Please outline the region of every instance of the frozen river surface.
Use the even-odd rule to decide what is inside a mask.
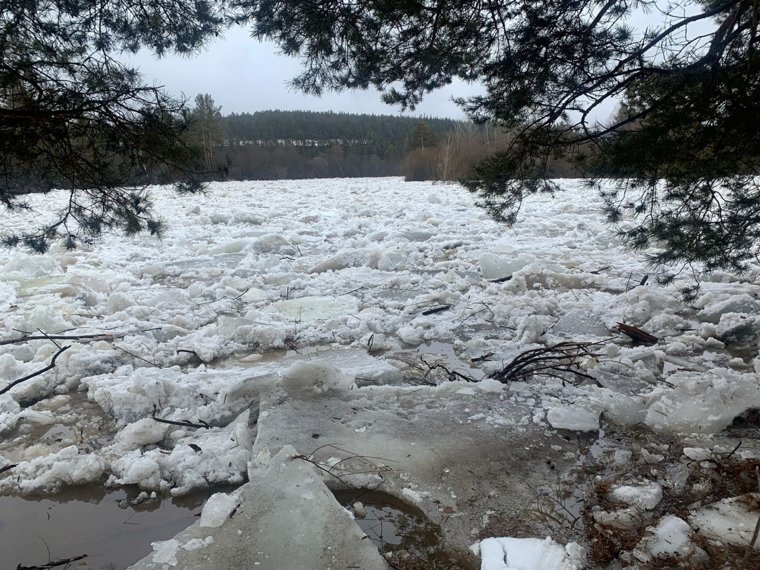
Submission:
[[[149,494],[183,496],[213,486],[246,482],[253,451],[261,451],[252,413],[267,417],[266,401],[276,409],[282,399],[341,394],[398,394],[400,390],[448,390],[461,396],[474,393],[510,403],[508,419],[493,410],[468,409],[462,421],[496,433],[516,425],[596,434],[607,422],[616,429],[637,425],[654,434],[719,434],[760,403],[757,350],[760,306],[757,265],[741,276],[719,273],[703,277],[699,298],[685,306],[678,291],[688,280],[661,287],[644,258],[623,249],[613,229],[604,225],[597,197],[577,181],[566,181],[557,197],[537,196],[525,203],[514,229],[495,224],[460,186],[411,183],[391,178],[218,183],[202,196],[179,197],[166,187],[152,189],[157,210],[169,225],[163,238],[109,236],[92,246],[70,251],[57,247],[41,257],[16,250],[0,251],[0,314],[4,321],[0,349],[0,388],[44,368],[65,345],[52,370],[21,383],[0,398],[0,495],[40,496],[81,485],[134,486]],[[492,380],[470,384],[501,369],[519,353],[567,341],[599,343],[580,365],[594,381],[574,385],[549,377],[503,386]],[[18,230],[48,214],[63,195],[33,196],[34,214],[4,218],[3,230]],[[638,346],[616,332],[620,322],[643,329],[660,340],[655,346]],[[374,414],[372,424],[352,426],[357,450],[365,432],[383,428]],[[647,454],[682,460],[683,444],[678,450],[648,449]],[[750,458],[756,446],[748,440],[741,449]],[[262,391],[281,393],[280,400],[262,398]],[[306,427],[307,437],[319,436],[320,426]],[[451,399],[460,413],[467,406]]]

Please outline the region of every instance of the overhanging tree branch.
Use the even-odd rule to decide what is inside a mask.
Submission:
[[[574,159],[578,169],[593,177],[620,179],[616,186],[601,188],[609,221],[617,222],[632,214],[639,224],[620,235],[635,249],[657,245],[661,252],[650,257],[654,263],[699,263],[707,270],[723,267],[739,270],[760,254],[760,218],[755,207],[760,201],[760,187],[753,177],[760,168],[760,59],[756,53],[758,8],[754,0],[681,1],[674,5],[652,0],[644,4],[662,16],[646,30],[634,30],[629,24],[638,4],[606,0],[482,1],[459,3],[444,0],[388,1],[357,4],[334,0],[303,2],[296,0],[235,0],[233,4],[252,24],[254,35],[276,41],[286,53],[302,55],[306,69],[293,83],[307,92],[373,86],[383,90],[385,101],[413,108],[424,95],[457,78],[484,83],[486,94],[458,101],[474,120],[495,123],[511,133],[509,144],[499,153],[485,160],[465,182],[492,216],[505,223],[514,223],[523,198],[535,192],[556,190],[557,185],[546,179],[553,159],[561,157]],[[603,102],[623,100],[617,116],[600,126],[598,115]],[[706,184],[721,186],[727,199],[721,202],[699,189]],[[620,209],[622,193],[635,205],[629,213]]]

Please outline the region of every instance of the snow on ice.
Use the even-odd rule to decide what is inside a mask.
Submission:
[[[717,445],[731,451],[731,442],[710,441],[759,407],[760,267],[753,265],[741,277],[721,272],[703,276],[699,297],[689,306],[679,296],[685,277],[661,287],[643,257],[625,250],[600,217],[596,201],[580,181],[564,181],[564,193],[527,200],[515,228],[497,225],[458,187],[387,179],[367,179],[213,183],[205,195],[181,198],[164,186],[152,189],[157,210],[169,224],[162,241],[143,234],[133,239],[115,235],[71,252],[58,245],[42,256],[11,249],[0,252],[0,312],[5,326],[0,342],[44,333],[78,337],[55,341],[67,347],[52,370],[26,380],[0,396],[0,469],[0,493],[49,494],[65,486],[99,482],[179,495],[215,485],[246,482],[253,446],[271,445],[273,456],[285,444],[271,431],[301,413],[298,453],[308,454],[338,429],[349,427],[355,454],[385,453],[373,431],[390,434],[393,412],[412,424],[456,431],[452,418],[483,438],[509,431],[537,438],[565,429],[602,442],[589,453],[633,458],[609,463],[619,469],[638,461],[661,474],[648,484],[615,488],[613,499],[629,507],[596,509],[594,518],[603,521],[639,520],[625,509],[655,504],[645,523],[652,530],[638,552],[657,557],[668,540],[685,553],[688,535],[682,520],[658,519],[659,497],[672,491],[686,461],[708,466]],[[503,386],[490,379],[476,386],[464,380],[493,374],[521,352],[565,341],[598,342],[580,365],[593,381],[568,383],[549,376]],[[0,388],[46,367],[59,348],[45,338],[0,345]],[[481,553],[494,552],[490,568],[521,568],[523,558],[554,556],[569,568],[579,564],[567,548],[550,541],[519,543],[506,538],[480,545]],[[673,450],[642,446],[623,450],[604,440],[608,427],[634,426],[667,437],[693,437]],[[439,477],[435,455],[423,453],[407,466],[421,481],[397,479],[398,494],[412,488],[430,515],[427,484]],[[52,215],[64,194],[30,195],[34,212],[4,218],[4,229],[13,232]],[[708,532],[737,511],[729,499],[691,513],[690,528]],[[305,424],[322,402],[348,414],[351,402],[365,411],[340,426]],[[617,334],[617,322],[639,327],[660,339],[656,346],[638,346]],[[180,547],[168,541],[156,554],[169,565]],[[441,520],[444,536],[463,538],[463,528],[452,531],[449,516]],[[745,438],[740,457],[757,457],[759,447]],[[553,443],[570,464],[583,455]],[[436,412],[451,422],[433,427]],[[465,447],[476,452],[479,443],[468,440]],[[465,509],[455,500],[446,508]]]
[[[475,548],[482,561],[481,570],[534,570],[538,569],[569,570],[582,570],[585,566],[585,555],[582,548],[573,542],[563,547],[550,538],[542,540],[531,538],[524,539],[510,538],[488,538],[477,544]]]

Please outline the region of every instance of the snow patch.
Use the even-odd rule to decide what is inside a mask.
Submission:
[[[481,556],[481,570],[536,570],[540,569],[565,570],[582,570],[586,564],[585,551],[576,543],[569,543],[564,547],[549,537],[543,540],[534,538],[522,538],[501,537],[484,539],[473,546],[473,551]]]

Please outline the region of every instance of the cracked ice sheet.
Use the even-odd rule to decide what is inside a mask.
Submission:
[[[204,526],[201,520],[169,541],[154,543],[154,552],[132,566],[130,570],[166,570],[173,567],[188,570],[205,570],[211,568],[253,568],[315,570],[354,568],[366,570],[387,570],[387,565],[376,549],[320,479],[317,469],[311,464],[295,457],[297,451],[288,445],[273,457],[265,453],[255,458],[250,467],[250,482],[239,489],[231,502],[240,502],[236,509],[227,510],[214,521],[221,523],[212,527]],[[216,510],[214,504],[204,508],[203,517],[207,508]]]
[[[441,525],[447,544],[464,547],[471,541],[470,533],[483,525],[483,512],[494,511],[494,516],[513,517],[535,501],[535,485],[557,480],[558,474],[573,464],[576,446],[525,417],[520,402],[511,396],[480,389],[476,384],[447,383],[438,387],[367,387],[345,392],[299,398],[276,390],[262,396],[254,453],[263,452],[275,453],[285,445],[291,445],[321,464],[333,475],[322,472],[326,484],[337,486],[343,481],[370,489],[382,483],[381,489],[407,501],[411,500],[435,523]],[[501,419],[495,424],[487,419],[490,415]]]
[[[324,345],[391,351],[409,348],[405,343],[448,341],[463,358],[493,353],[491,361],[479,364],[489,373],[523,350],[566,340],[604,340],[619,320],[637,326],[663,339],[655,348],[630,347],[625,340],[607,341],[594,371],[611,392],[602,395],[546,383],[531,387],[518,416],[542,421],[551,406],[602,406],[610,419],[632,424],[647,418],[651,428],[672,431],[715,431],[741,412],[754,375],[760,370],[760,359],[751,367],[727,354],[718,336],[751,334],[734,326],[755,321],[760,293],[758,265],[751,265],[741,278],[720,271],[706,277],[693,307],[685,307],[678,294],[683,280],[662,288],[650,277],[647,286],[634,286],[650,271],[643,257],[626,251],[595,210],[598,201],[579,181],[562,181],[563,193],[526,200],[515,228],[499,227],[474,205],[474,197],[457,186],[408,183],[390,178],[213,183],[206,195],[179,197],[167,187],[152,188],[157,213],[172,220],[161,242],[145,234],[130,240],[117,235],[71,252],[56,244],[46,255],[30,255],[17,250],[0,250],[0,314],[6,330],[114,334],[113,340],[73,343],[51,371],[13,388],[11,398],[23,404],[89,387],[116,395],[107,378],[131,381],[143,369],[160,367],[171,383],[172,417],[185,419],[195,413],[201,378],[171,369],[195,370],[198,361],[224,361],[232,355],[264,354],[294,341],[301,349]],[[0,347],[0,386],[45,367],[57,348],[44,340]],[[15,231],[50,217],[66,193],[28,196],[35,212],[4,217],[4,230]],[[123,430],[152,411],[139,396],[141,417],[134,416],[128,399],[99,400]],[[677,369],[711,370],[710,382],[680,382],[676,388],[656,384]],[[24,428],[23,409],[4,400],[0,406],[0,424],[5,431]],[[299,321],[297,314],[276,310],[279,302],[303,298],[317,318]],[[229,422],[241,409],[218,400],[201,406],[205,412]],[[728,400],[706,426],[696,417],[705,405]],[[664,424],[658,419],[671,411],[679,417],[677,424]],[[618,401],[626,400],[612,415],[607,404],[593,401]],[[513,278],[501,284],[488,281],[506,272]],[[448,310],[424,316],[425,309],[445,305]]]

